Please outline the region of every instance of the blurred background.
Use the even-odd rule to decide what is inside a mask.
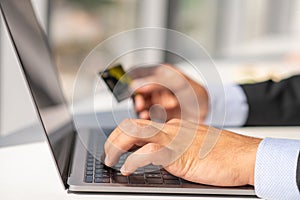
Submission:
[[[255,61],[274,61],[289,55],[297,54],[300,42],[300,2],[296,0],[186,0],[129,0],[125,1],[109,0],[56,0],[48,2],[46,31],[48,35],[54,51],[58,67],[63,77],[64,88],[69,100],[72,89],[74,78],[79,66],[90,51],[98,44],[109,37],[120,32],[139,27],[164,27],[179,31],[189,36],[201,44],[216,61],[223,59],[241,60],[249,64]],[[173,56],[162,55],[162,62],[176,63]],[[247,70],[245,74],[250,74]]]
[[[300,72],[300,1],[296,0],[157,0],[64,0],[32,0],[35,11],[41,24],[49,39],[54,55],[66,98],[71,101],[73,86],[77,71],[87,55],[96,45],[115,34],[134,28],[151,27],[169,28],[182,32],[195,40],[202,45],[213,59],[223,79],[241,83],[246,82],[255,82],[270,78],[277,80]],[[0,39],[0,72],[1,84],[0,93],[1,119],[0,130],[2,135],[12,131],[15,127],[8,125],[17,120],[17,118],[8,114],[13,110],[17,112],[25,105],[17,101],[12,103],[12,99],[20,99],[24,90],[21,81],[13,78],[21,76],[18,67],[12,67],[18,65],[17,61],[6,33],[1,18]],[[163,62],[176,63],[176,58],[164,53],[149,58],[149,62],[153,59]],[[95,75],[87,73],[86,80]],[[161,35],[152,36],[154,40]],[[12,91],[10,85],[16,86]],[[91,87],[87,83],[86,87]]]

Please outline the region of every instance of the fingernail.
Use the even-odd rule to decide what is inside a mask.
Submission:
[[[105,165],[110,166],[111,165],[110,160],[107,154],[105,157],[105,160],[104,161]]]
[[[123,165],[120,170],[120,171],[123,175],[127,175],[128,173],[126,170],[124,165]]]
[[[139,118],[143,119],[143,117],[144,115],[140,113],[139,114]]]
[[[139,113],[139,118],[144,119],[148,119],[148,115],[147,111],[144,111]]]

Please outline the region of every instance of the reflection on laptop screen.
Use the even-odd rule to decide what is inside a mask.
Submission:
[[[74,134],[73,131],[72,119],[61,90],[49,46],[47,42],[46,36],[39,25],[33,10],[30,0],[0,0],[1,10],[18,57],[26,78],[35,102],[44,127],[47,133],[49,141],[61,174],[63,178],[67,178],[67,165],[70,151],[72,146]]]

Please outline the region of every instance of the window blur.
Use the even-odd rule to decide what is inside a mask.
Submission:
[[[134,28],[135,26],[136,6],[137,0],[118,1],[116,0],[92,0],[88,1],[82,0],[56,0],[51,2],[50,18],[49,22],[49,35],[59,71],[62,76],[62,81],[66,95],[68,100],[70,100],[72,95],[73,85],[76,73],[84,59],[93,48],[107,38],[122,31]]]
[[[299,61],[300,40],[298,36],[300,31],[300,2],[296,0],[180,0],[128,0],[124,1],[118,0],[56,0],[49,3],[49,36],[55,55],[59,71],[62,76],[64,90],[68,99],[71,99],[73,85],[76,73],[80,65],[91,50],[98,44],[113,35],[123,31],[139,27],[164,27],[179,31],[191,37],[204,46],[217,63],[221,61],[233,61],[219,66],[241,66],[237,72],[234,79],[238,81],[251,81],[257,76],[262,80],[267,77],[274,76],[273,72],[291,71],[295,73],[299,73],[299,67],[277,68],[283,60],[287,67],[286,61],[290,62]],[[162,61],[173,63],[177,60],[167,55]],[[92,75],[86,74],[87,79]]]

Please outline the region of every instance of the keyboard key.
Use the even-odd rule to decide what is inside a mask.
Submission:
[[[119,171],[113,171],[112,174],[118,176],[123,176],[121,172]]]
[[[117,164],[113,167],[117,168],[121,168],[123,164],[124,163],[120,164]]]
[[[161,174],[159,170],[154,170],[152,171],[148,169],[146,170],[145,168],[145,175],[146,173],[151,174]]]
[[[93,171],[93,167],[86,167],[86,170],[89,171]]]
[[[93,175],[93,171],[86,171],[86,175]]]
[[[178,177],[168,174],[164,174],[163,177],[163,179],[174,180],[178,180]]]
[[[145,172],[138,171],[133,172],[131,175],[142,175],[143,177],[144,173]]]
[[[184,179],[180,179],[181,181],[181,183],[193,183]]]
[[[142,177],[144,180],[144,174],[132,174],[129,176],[134,177]]]
[[[125,156],[121,156],[119,159],[119,161],[120,163],[125,161],[127,156],[123,155]]]
[[[125,176],[113,176],[112,179],[113,183],[117,183],[126,184],[128,183],[128,178]]]
[[[144,176],[129,176],[130,183],[133,184],[145,184],[145,181]]]
[[[144,175],[148,178],[161,178],[161,174],[146,174]]]
[[[93,163],[89,163],[89,161],[86,165],[88,166],[86,167],[93,167]]]
[[[178,180],[173,180],[175,179],[171,180],[164,180],[164,183],[170,185],[180,185],[180,181]]]
[[[85,182],[88,183],[92,183],[93,177],[94,176],[86,176],[85,178]]]
[[[95,178],[110,178],[110,175],[108,174],[95,174]]]
[[[144,173],[144,168],[139,168],[134,172],[140,173]]]
[[[170,174],[170,173],[163,169],[162,171],[161,169],[161,174]]]
[[[110,178],[96,178],[94,179],[95,183],[110,183]]]
[[[95,169],[103,169],[104,166],[102,165],[97,165],[96,164]]]
[[[101,161],[100,160],[96,160],[95,163],[97,165],[102,165]]]
[[[159,171],[159,168],[158,167],[154,167],[150,166],[151,167],[147,166],[144,168],[145,172],[148,172]]]
[[[147,178],[147,183],[150,184],[163,184],[163,180],[160,178]]]
[[[95,172],[96,174],[109,173],[109,170],[105,169],[96,169]]]

